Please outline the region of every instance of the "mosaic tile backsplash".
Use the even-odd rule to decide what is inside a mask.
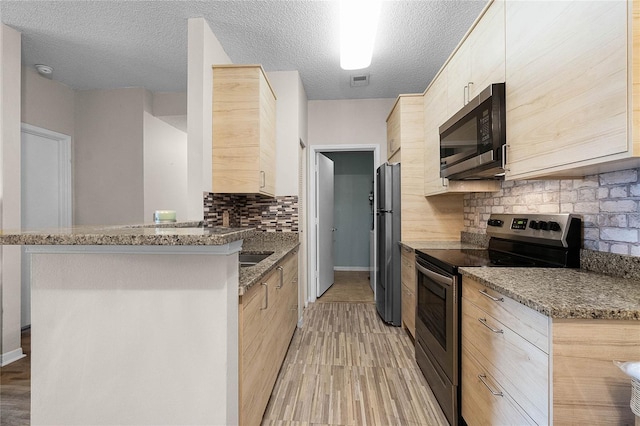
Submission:
[[[491,213],[573,213],[582,217],[584,230],[583,237],[583,248],[596,251],[635,256],[640,256],[640,168],[589,176],[578,179],[514,181],[503,181],[501,191],[490,193],[476,193],[466,194],[464,198],[464,232],[485,234],[487,220]]]
[[[279,196],[275,198],[268,198],[256,195],[218,194],[204,193],[204,221],[206,227],[220,226],[241,227],[252,227],[259,231],[270,232],[299,232],[298,196]]]

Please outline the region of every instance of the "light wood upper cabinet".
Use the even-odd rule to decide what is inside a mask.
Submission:
[[[213,69],[213,193],[261,194],[271,196],[275,196],[275,177],[276,173],[275,160],[276,138],[276,97],[261,66],[257,65],[215,65]]]
[[[476,24],[448,62],[428,87],[424,95],[424,120],[425,142],[424,159],[425,165],[423,194],[427,196],[451,193],[480,192],[492,192],[500,190],[500,182],[491,180],[467,181],[452,181],[440,177],[440,142],[439,127],[489,84],[504,81],[504,4],[501,0],[492,3],[479,18]]]
[[[505,3],[501,1],[494,1],[486,10],[446,66],[448,77],[447,95],[448,115],[451,116],[488,86],[493,83],[505,82]]]
[[[506,61],[507,179],[518,179],[557,175],[581,175],[622,168],[608,162],[640,155],[638,147],[634,150],[627,131],[630,120],[628,113],[628,96],[631,92],[628,83],[628,46],[628,12],[631,2],[546,2],[543,7],[538,3],[513,1],[506,4]],[[633,70],[634,84],[639,71],[636,66]],[[638,33],[637,17],[632,32]],[[639,8],[638,2],[633,2],[634,11]],[[638,46],[632,47],[637,58]],[[639,104],[636,96],[632,104]],[[627,165],[636,166],[636,162]]]
[[[402,103],[399,98],[387,119],[387,160],[390,162],[400,162],[396,155],[400,149],[400,143],[401,133],[400,123],[402,112]]]
[[[491,192],[500,190],[500,181],[489,180],[451,181],[440,176],[440,139],[439,128],[449,117],[448,110],[442,106],[447,104],[448,94],[448,78],[450,74],[446,67],[435,80],[431,83],[424,96],[424,172],[423,195],[427,196],[470,192]]]

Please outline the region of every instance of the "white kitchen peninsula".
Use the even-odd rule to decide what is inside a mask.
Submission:
[[[26,245],[31,261],[32,303],[31,424],[112,424],[127,425],[158,424],[238,424],[238,255],[244,238],[251,236],[254,230],[221,228],[75,228],[52,231],[0,233],[0,243],[4,245]]]

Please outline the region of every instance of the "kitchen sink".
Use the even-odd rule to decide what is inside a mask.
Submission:
[[[274,252],[263,252],[258,254],[254,253],[239,253],[239,259],[240,267],[248,267],[253,266],[270,256]]]

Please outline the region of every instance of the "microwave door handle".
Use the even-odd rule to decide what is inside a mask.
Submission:
[[[416,263],[416,267],[418,271],[419,271],[434,281],[442,285],[449,286],[453,285],[453,278],[439,274],[435,272],[425,268],[421,264]]]
[[[506,159],[507,147],[507,143],[503,144],[501,148],[502,150],[502,169],[506,171],[506,163],[507,163]]]

